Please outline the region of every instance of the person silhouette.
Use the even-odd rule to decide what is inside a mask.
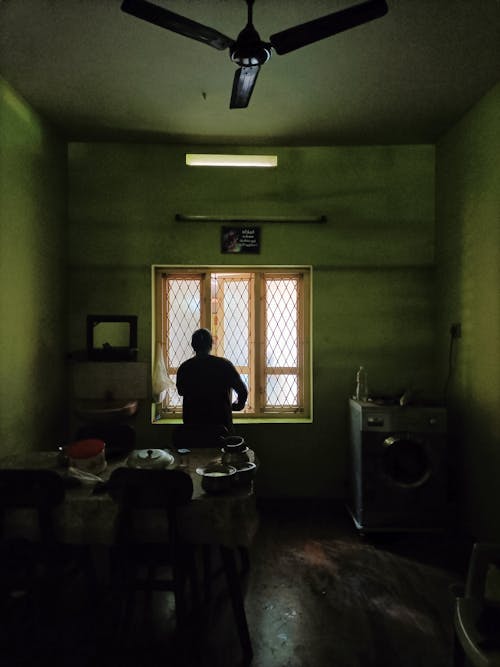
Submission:
[[[193,333],[191,343],[195,356],[183,362],[178,369],[176,383],[178,394],[183,397],[183,424],[192,426],[217,425],[224,426],[228,432],[232,432],[232,411],[239,411],[244,408],[248,395],[248,390],[240,375],[233,364],[229,360],[211,354],[213,340],[211,332],[207,329],[202,328],[197,330]],[[238,399],[232,403],[233,389],[236,393]]]

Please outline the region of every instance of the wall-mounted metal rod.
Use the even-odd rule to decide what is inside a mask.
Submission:
[[[212,222],[235,223],[327,223],[327,215],[316,216],[298,215],[297,216],[289,215],[278,216],[272,215],[268,216],[230,215],[203,215],[175,214],[175,220],[181,222]]]

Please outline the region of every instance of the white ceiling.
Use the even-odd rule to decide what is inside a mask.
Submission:
[[[275,52],[260,72],[248,109],[228,109],[235,66],[225,53],[135,18],[120,11],[121,0],[0,0],[0,74],[36,109],[72,139],[140,139],[170,142],[291,145],[358,144],[432,142],[500,79],[500,0],[388,0],[389,12],[385,17],[280,57]],[[254,0],[254,24],[264,42],[273,33],[360,2],[355,0]],[[235,38],[246,23],[245,0],[154,0],[158,4]]]

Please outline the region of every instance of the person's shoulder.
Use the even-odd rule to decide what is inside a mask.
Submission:
[[[197,358],[193,357],[182,362],[179,367],[178,370],[179,371],[182,369],[190,367],[195,361],[195,359]]]
[[[235,365],[230,360],[223,357],[213,357],[217,360],[216,365],[214,363],[214,369],[217,368],[218,372],[223,373],[227,377],[233,377],[237,371]]]
[[[211,359],[216,360],[216,361],[212,363],[219,363],[217,364],[228,366],[226,365],[233,366],[232,362],[229,360],[223,357],[212,355],[211,354]]]

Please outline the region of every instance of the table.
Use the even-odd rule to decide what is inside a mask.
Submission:
[[[258,528],[258,517],[255,498],[252,485],[236,488],[222,494],[208,494],[201,488],[201,477],[195,470],[220,457],[220,449],[192,449],[186,469],[193,481],[193,491],[192,502],[178,510],[179,530],[183,539],[193,544],[204,544],[222,545],[230,548],[250,546]],[[65,543],[95,545],[111,545],[114,540],[114,529],[118,508],[107,492],[94,493],[94,484],[82,484],[77,486],[68,486],[64,502],[54,512],[54,521],[59,539]],[[0,459],[0,468],[39,468],[52,469],[67,478],[69,470],[60,464],[58,452],[31,452],[24,454],[8,456]],[[35,519],[26,514],[13,516],[6,526],[9,532],[15,534],[17,527],[26,531],[27,525]],[[126,465],[126,457],[111,461],[99,476],[105,483],[115,468]],[[174,457],[173,467],[178,467],[180,462],[177,453],[171,452]],[[149,525],[148,532],[154,533],[154,528]],[[158,527],[161,522],[158,516]]]
[[[235,551],[250,546],[258,527],[258,517],[252,481],[248,486],[235,488],[223,494],[208,494],[201,488],[201,476],[196,473],[196,469],[220,458],[220,449],[192,449],[186,469],[194,483],[192,501],[178,510],[178,527],[182,538],[194,545],[202,545],[206,549],[211,545],[218,546],[227,578],[233,610],[243,651],[248,658],[253,654],[245,613],[240,581],[236,566]],[[94,493],[95,484],[68,486],[64,501],[54,512],[54,523],[59,539],[67,544],[87,545],[97,549],[111,545],[114,540],[118,506],[106,492]],[[54,470],[63,476],[68,478],[68,469],[61,465],[58,452],[32,452],[24,454],[0,458],[0,468],[42,468]],[[17,516],[6,517],[4,526],[6,535],[15,536],[18,529],[25,535],[27,529],[36,530],[36,517],[19,509]],[[105,483],[115,468],[126,465],[126,457],[108,463],[100,477]],[[148,512],[147,534],[162,539],[155,529],[154,512]],[[158,531],[163,531],[164,517],[158,515]],[[181,464],[178,455],[174,454],[173,468]]]

